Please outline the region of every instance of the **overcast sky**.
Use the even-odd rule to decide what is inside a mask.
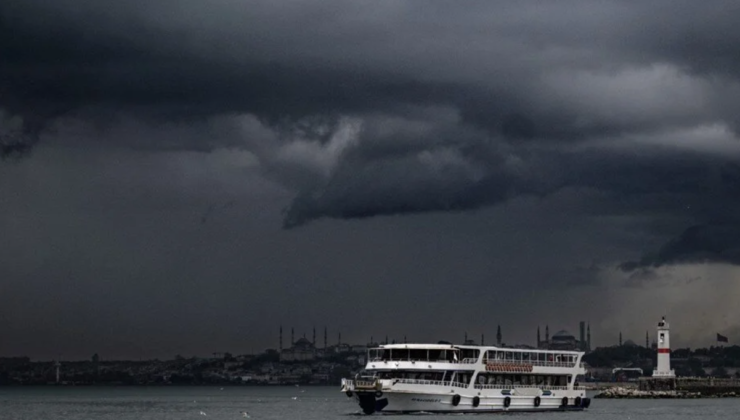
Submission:
[[[506,343],[534,344],[537,326],[576,331],[578,320],[590,321],[593,346],[615,345],[620,334],[641,344],[664,313],[672,324],[675,346],[711,345],[716,331],[740,341],[740,57],[737,1],[352,1],[128,0],[4,0],[0,12],[0,356],[27,355],[36,358],[166,358],[227,352],[239,354],[277,347],[280,324],[288,345],[291,327],[311,339],[314,325],[321,345],[325,326],[331,343],[390,339],[462,341],[464,334],[492,343],[500,323]]]

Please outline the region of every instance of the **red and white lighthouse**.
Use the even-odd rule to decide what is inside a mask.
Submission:
[[[653,373],[653,377],[657,377],[670,378],[675,377],[675,372],[671,369],[670,362],[670,348],[669,325],[664,318],[658,323],[657,332],[657,340],[658,338],[657,349],[658,353],[657,358],[657,366]]]

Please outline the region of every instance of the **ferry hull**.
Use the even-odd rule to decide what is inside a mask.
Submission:
[[[590,398],[568,398],[568,404],[563,406],[563,397],[549,396],[540,396],[538,406],[534,397],[528,396],[482,395],[438,394],[403,392],[359,392],[353,393],[352,397],[358,402],[363,412],[367,414],[378,413],[412,413],[419,412],[442,413],[479,413],[502,412],[576,411],[582,410],[590,405]]]

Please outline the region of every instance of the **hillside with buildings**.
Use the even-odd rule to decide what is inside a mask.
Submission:
[[[96,354],[84,361],[33,361],[27,357],[0,357],[0,385],[91,385],[95,384],[132,385],[332,385],[362,370],[366,362],[367,349],[379,345],[371,339],[369,344],[344,344],[339,333],[335,344],[329,344],[325,328],[322,343],[317,342],[315,328],[310,340],[305,334],[297,339],[291,328],[289,345],[285,345],[281,327],[277,348],[267,350],[260,354],[233,355],[228,353],[215,353],[210,357],[176,357],[171,360],[149,360],[143,361],[105,360]],[[591,349],[590,326],[580,322],[578,337],[563,329],[550,336],[549,326],[545,326],[543,338],[537,328],[537,348],[556,350],[580,350],[586,353],[583,359],[587,369],[586,381],[629,381],[641,376],[650,376],[656,366],[657,345],[646,334],[644,347],[631,340],[622,341],[621,333],[617,345]],[[697,349],[676,349],[671,352],[671,362],[677,376],[702,377],[740,377],[740,346],[717,346]],[[501,347],[534,348],[527,345],[510,346],[504,343],[500,325],[497,329],[496,344]],[[479,344],[465,335],[463,343],[471,345]],[[480,343],[485,345],[485,336],[480,336]],[[385,338],[384,343],[396,343]]]

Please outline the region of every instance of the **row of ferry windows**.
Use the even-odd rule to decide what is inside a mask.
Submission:
[[[481,373],[477,375],[476,384],[483,385],[525,385],[548,386],[568,386],[569,376],[565,375],[538,375],[516,374],[501,374]]]
[[[398,361],[415,360],[432,361],[453,362],[467,360],[477,360],[480,354],[480,350],[468,349],[443,350],[429,349],[369,349],[369,359],[383,361]],[[484,361],[488,362],[503,361],[541,364],[554,363],[575,364],[578,355],[562,353],[538,352],[529,352],[498,350],[490,350],[485,353]]]
[[[574,364],[577,359],[577,355],[560,353],[545,353],[523,352],[497,350],[495,351],[487,351],[486,354],[485,361],[489,362],[502,361],[509,361],[527,363],[545,363],[550,362],[557,363]]]
[[[475,383],[479,385],[522,385],[545,386],[567,386],[571,376],[565,375],[538,375],[516,374],[479,373],[476,377]],[[467,384],[473,376],[474,371],[382,371],[377,373],[377,377],[381,379],[400,379],[438,381],[453,381]]]
[[[394,361],[415,360],[453,362],[468,359],[478,359],[481,350],[469,349],[445,349],[441,350],[437,349],[369,349],[369,360]]]

